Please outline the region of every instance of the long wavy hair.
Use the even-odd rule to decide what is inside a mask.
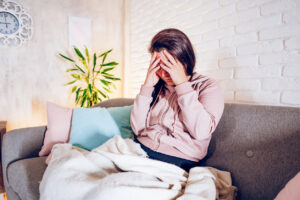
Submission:
[[[178,59],[184,66],[187,73],[187,75],[191,75],[192,76],[194,69],[196,61],[194,50],[192,45],[188,37],[181,31],[177,29],[173,28],[169,28],[160,31],[152,38],[150,46],[148,50],[150,54],[151,53],[158,52],[164,49],[166,49],[170,54]],[[160,90],[162,90],[162,91],[164,95],[164,83],[165,83],[161,78],[156,85],[153,87],[155,88],[152,94],[153,99],[150,105],[150,107],[153,105]]]

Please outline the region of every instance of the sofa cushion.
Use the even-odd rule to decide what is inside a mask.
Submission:
[[[116,135],[120,135],[120,130],[116,123],[109,112],[108,112],[106,108],[74,108],[73,113],[71,131],[69,144],[83,148],[87,150],[91,150],[101,145],[111,138]]]
[[[27,159],[19,160],[10,164],[7,169],[8,177],[8,183],[21,199],[25,199],[38,200],[39,198],[39,183],[42,179],[44,172],[46,169],[45,158],[47,157],[34,157],[36,158],[31,158]]]
[[[72,110],[71,108],[65,108],[50,102],[47,102],[47,131],[46,131],[42,149],[39,153],[39,156],[45,156],[49,154],[50,153],[53,146],[54,145],[58,143],[66,143],[68,140],[71,126]]]
[[[112,107],[107,108],[108,112],[109,112],[119,128],[121,133],[121,136],[124,138],[129,138],[133,139],[134,138],[133,136],[134,134],[132,128],[131,129],[130,118],[131,112],[133,105],[129,105],[131,106]]]

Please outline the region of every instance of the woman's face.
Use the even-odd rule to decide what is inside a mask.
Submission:
[[[168,85],[175,85],[175,84],[172,80],[169,73],[166,71],[161,67],[156,71],[156,74]],[[159,58],[161,56],[162,52],[157,52],[157,58]],[[163,64],[162,61],[158,64]]]

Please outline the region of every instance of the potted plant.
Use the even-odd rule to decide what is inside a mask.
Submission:
[[[77,59],[76,61],[60,53],[58,55],[72,63],[72,67],[66,70],[66,72],[69,72],[73,79],[73,80],[64,85],[72,85],[78,83],[72,87],[72,93],[75,93],[75,103],[80,105],[82,107],[90,107],[97,103],[102,102],[103,98],[109,98],[107,93],[111,93],[111,86],[116,89],[116,85],[112,82],[122,80],[114,76],[113,74],[109,73],[112,70],[119,64],[113,61],[112,62],[104,63],[108,55],[112,50],[111,49],[98,56],[95,52],[91,57],[88,49],[85,46],[85,56],[77,47],[73,47]],[[101,60],[99,63],[99,59]]]

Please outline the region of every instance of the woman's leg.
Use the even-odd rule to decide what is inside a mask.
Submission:
[[[199,166],[199,163],[194,161],[189,160],[173,156],[154,151],[151,149],[147,147],[138,141],[136,137],[134,137],[134,141],[140,144],[142,149],[148,154],[149,158],[166,162],[177,165],[186,171],[189,172],[190,168],[192,168],[196,166]]]

